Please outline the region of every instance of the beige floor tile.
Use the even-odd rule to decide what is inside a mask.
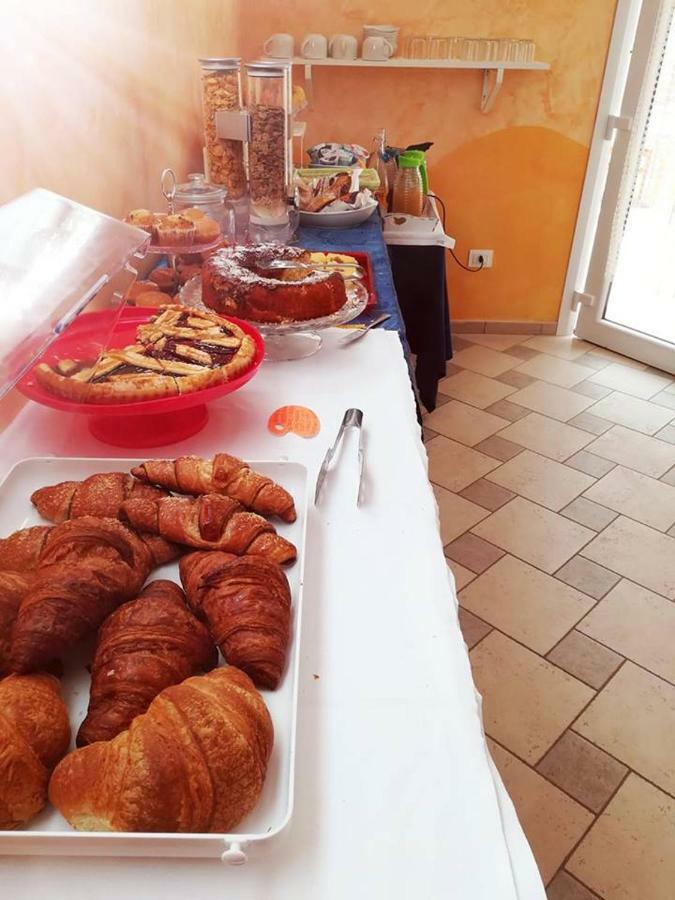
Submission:
[[[451,401],[432,412],[425,420],[425,425],[438,433],[471,446],[476,444],[508,425],[509,421],[455,400]]]
[[[562,868],[548,886],[546,895],[549,900],[598,900],[598,896],[583,885],[576,879]]]
[[[536,379],[522,373],[518,372],[514,369],[506,372],[499,376],[498,375],[498,380],[504,383],[519,389],[523,388],[534,382]]]
[[[650,398],[650,402],[659,404],[660,405],[675,410],[675,394],[664,390]]]
[[[601,688],[616,671],[624,660],[621,656],[576,630],[570,632],[552,651],[547,654],[547,659],[563,670],[597,690]]]
[[[591,608],[595,601],[556,579],[509,555],[503,557],[466,587],[459,596],[461,605],[492,625],[539,653],[546,654]]]
[[[440,391],[449,396],[479,408],[483,409],[515,392],[516,388],[467,370],[457,373],[441,380],[438,386]]]
[[[522,334],[503,334],[483,333],[485,334],[466,335],[466,340],[498,351],[507,351],[511,348],[520,344],[529,339],[532,335]]]
[[[675,601],[675,539],[623,516],[619,516],[589,544],[580,551],[582,555],[610,569],[623,576]]]
[[[476,574],[455,561],[448,561],[447,564],[453,575],[457,591],[459,591],[475,578],[476,578]]]
[[[594,401],[575,392],[539,381],[537,381],[511,395],[510,401],[561,421],[566,421],[586,410]]]
[[[662,440],[671,444],[675,444],[675,425],[671,424],[666,426],[658,432],[656,433],[655,437],[660,440]],[[668,395],[674,397],[675,399],[675,395]]]
[[[590,475],[595,478],[600,478],[606,474],[614,468],[614,463],[599,456],[594,455],[586,450],[582,450],[570,457],[565,462],[566,465]]]
[[[587,446],[586,451],[655,478],[659,478],[675,465],[675,446],[620,426],[615,426]]]
[[[556,577],[596,599],[600,599],[620,580],[620,576],[609,570],[581,556],[575,556],[555,573]]]
[[[569,860],[566,868],[606,900],[672,900],[675,881],[675,801],[634,774],[630,774]]]
[[[591,689],[495,629],[471,652],[470,656],[475,684],[483,699],[483,719],[486,732],[525,761],[533,765],[538,762],[594,695]]]
[[[440,435],[425,444],[429,463],[429,477],[432,482],[453,491],[458,491],[480,478],[500,464],[494,459]]]
[[[587,381],[582,381],[576,385],[573,389],[577,392],[593,399],[598,400],[608,396],[612,393],[612,389]]]
[[[539,352],[531,348],[519,344],[516,346],[509,349],[509,355],[517,357],[523,361],[526,361],[534,358],[539,355]]]
[[[488,514],[486,510],[437,485],[432,485],[439,511],[441,541],[444,545],[450,542]]]
[[[520,359],[484,346],[473,345],[470,347],[462,350],[453,355],[453,364],[485,376],[493,378],[519,365]]]
[[[461,632],[467,646],[470,650],[491,631],[492,627],[475,616],[466,610],[459,608],[458,615]]]
[[[600,435],[613,426],[610,422],[594,416],[591,413],[585,412],[568,420],[568,425],[587,431],[595,435]]]
[[[587,432],[539,414],[533,411],[528,415],[509,425],[502,430],[499,436],[559,462],[562,462],[585,446],[593,440],[593,435]]]
[[[592,345],[572,337],[542,336],[536,336],[524,342],[524,346],[530,347],[541,352],[546,353],[565,360],[572,360],[576,359],[586,352],[592,349]]]
[[[483,572],[496,562],[500,557],[504,555],[504,551],[492,544],[470,533],[464,533],[444,547],[446,557],[461,564],[471,571],[478,574]]]
[[[673,751],[673,736],[675,732],[675,687],[627,660],[574,723],[573,729],[649,780],[670,793],[675,793],[675,755]]]
[[[565,388],[570,388],[592,375],[596,374],[595,370],[575,363],[545,354],[540,355],[519,365],[515,371],[553,384]]]
[[[674,467],[668,471],[663,475],[660,478],[661,481],[675,487],[675,467]]]
[[[422,431],[422,438],[425,443],[437,436],[437,433],[423,426]]]
[[[673,419],[673,411],[649,402],[618,392],[614,392],[607,397],[597,402],[593,407],[593,414],[647,435],[653,435]]]
[[[655,593],[626,580],[622,580],[577,626],[579,630],[675,685],[675,603]]]
[[[584,496],[608,508],[659,530],[666,531],[675,523],[675,488],[662,482],[621,466],[617,466],[585,492]]]
[[[508,490],[490,482],[485,479],[480,479],[461,491],[460,495],[473,502],[478,504],[493,512],[514,498],[515,494]]]
[[[594,536],[594,532],[523,498],[518,497],[491,515],[472,529],[474,533],[497,546],[551,574],[573,556]]]
[[[488,740],[489,750],[515,807],[520,822],[531,846],[544,883],[549,882],[565,858],[581,837],[592,821],[593,815],[542,777],[536,772],[493,741]]]
[[[599,360],[606,360],[611,363],[615,362],[621,365],[643,370],[647,368],[647,365],[641,362],[622,355],[607,348],[591,345],[589,351],[592,356]]]
[[[582,804],[596,813],[600,812],[617,789],[629,770],[626,767],[601,750],[572,731],[566,731],[537,766],[537,771]]]
[[[622,365],[618,363],[614,363],[593,374],[588,381],[643,399],[649,399],[672,383],[672,379],[657,375],[652,372]]]
[[[668,392],[673,393],[675,394],[675,380],[673,383],[668,386],[668,387],[664,389]]]
[[[554,511],[559,511],[593,484],[593,479],[585,474],[525,449],[519,455],[488,474],[486,479],[498,484],[526,498],[542,505]]]
[[[530,414],[530,410],[516,404],[511,403],[507,400],[500,400],[486,408],[486,411],[506,419],[512,422]]]
[[[562,515],[570,519],[596,531],[600,531],[616,518],[617,512],[606,508],[583,497],[578,497],[560,511]]]
[[[503,462],[508,461],[523,451],[522,446],[504,439],[497,434],[495,434],[476,445],[475,449]]]

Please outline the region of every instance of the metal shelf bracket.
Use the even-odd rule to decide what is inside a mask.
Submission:
[[[493,69],[484,69],[483,74],[483,85],[481,97],[480,108],[482,113],[488,113],[491,109],[501,89],[504,78],[504,70],[502,67]],[[490,72],[494,72],[494,79],[490,78]]]

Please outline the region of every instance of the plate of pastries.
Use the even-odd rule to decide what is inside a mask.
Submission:
[[[150,247],[160,249],[165,253],[175,248],[179,252],[183,252],[187,248],[192,248],[196,251],[217,245],[223,239],[219,223],[196,207],[190,207],[175,213],[159,213],[144,209],[131,210],[124,219],[124,222],[148,233],[151,238]]]
[[[77,836],[77,832],[123,832],[137,836],[152,834],[246,835],[248,840],[268,838],[287,823],[291,811],[307,493],[307,469],[296,463],[249,463],[224,452],[207,459],[194,456],[160,460],[28,459],[14,466],[0,488],[0,673],[0,850],[12,853],[12,836],[34,837],[34,853],[49,852],[49,834]]]

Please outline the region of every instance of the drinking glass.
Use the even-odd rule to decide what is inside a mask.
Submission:
[[[426,35],[413,35],[407,40],[406,49],[406,57],[413,59],[426,59],[428,55],[428,41]]]
[[[528,39],[519,41],[519,61],[527,63],[534,61],[535,57],[535,42]]]
[[[433,59],[446,59],[448,55],[448,39],[444,37],[433,35],[428,36],[428,58]]]
[[[448,39],[448,59],[458,60],[462,59],[462,50],[464,37],[454,36]]]

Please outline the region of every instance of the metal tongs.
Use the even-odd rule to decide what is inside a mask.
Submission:
[[[356,264],[333,262],[302,263],[291,260],[284,260],[283,259],[270,261],[264,268],[272,270],[297,269],[301,269],[311,271],[336,271],[343,275],[346,280],[363,279],[365,276],[365,271],[360,265]],[[351,274],[345,274],[346,269]]]
[[[333,445],[327,451],[319,472],[316,485],[314,503],[317,505],[331,462],[348,427],[354,427],[358,429],[359,433],[358,456],[358,477],[357,506],[361,505],[364,462],[363,435],[362,425],[363,421],[363,413],[360,409],[350,408],[345,413]]]

